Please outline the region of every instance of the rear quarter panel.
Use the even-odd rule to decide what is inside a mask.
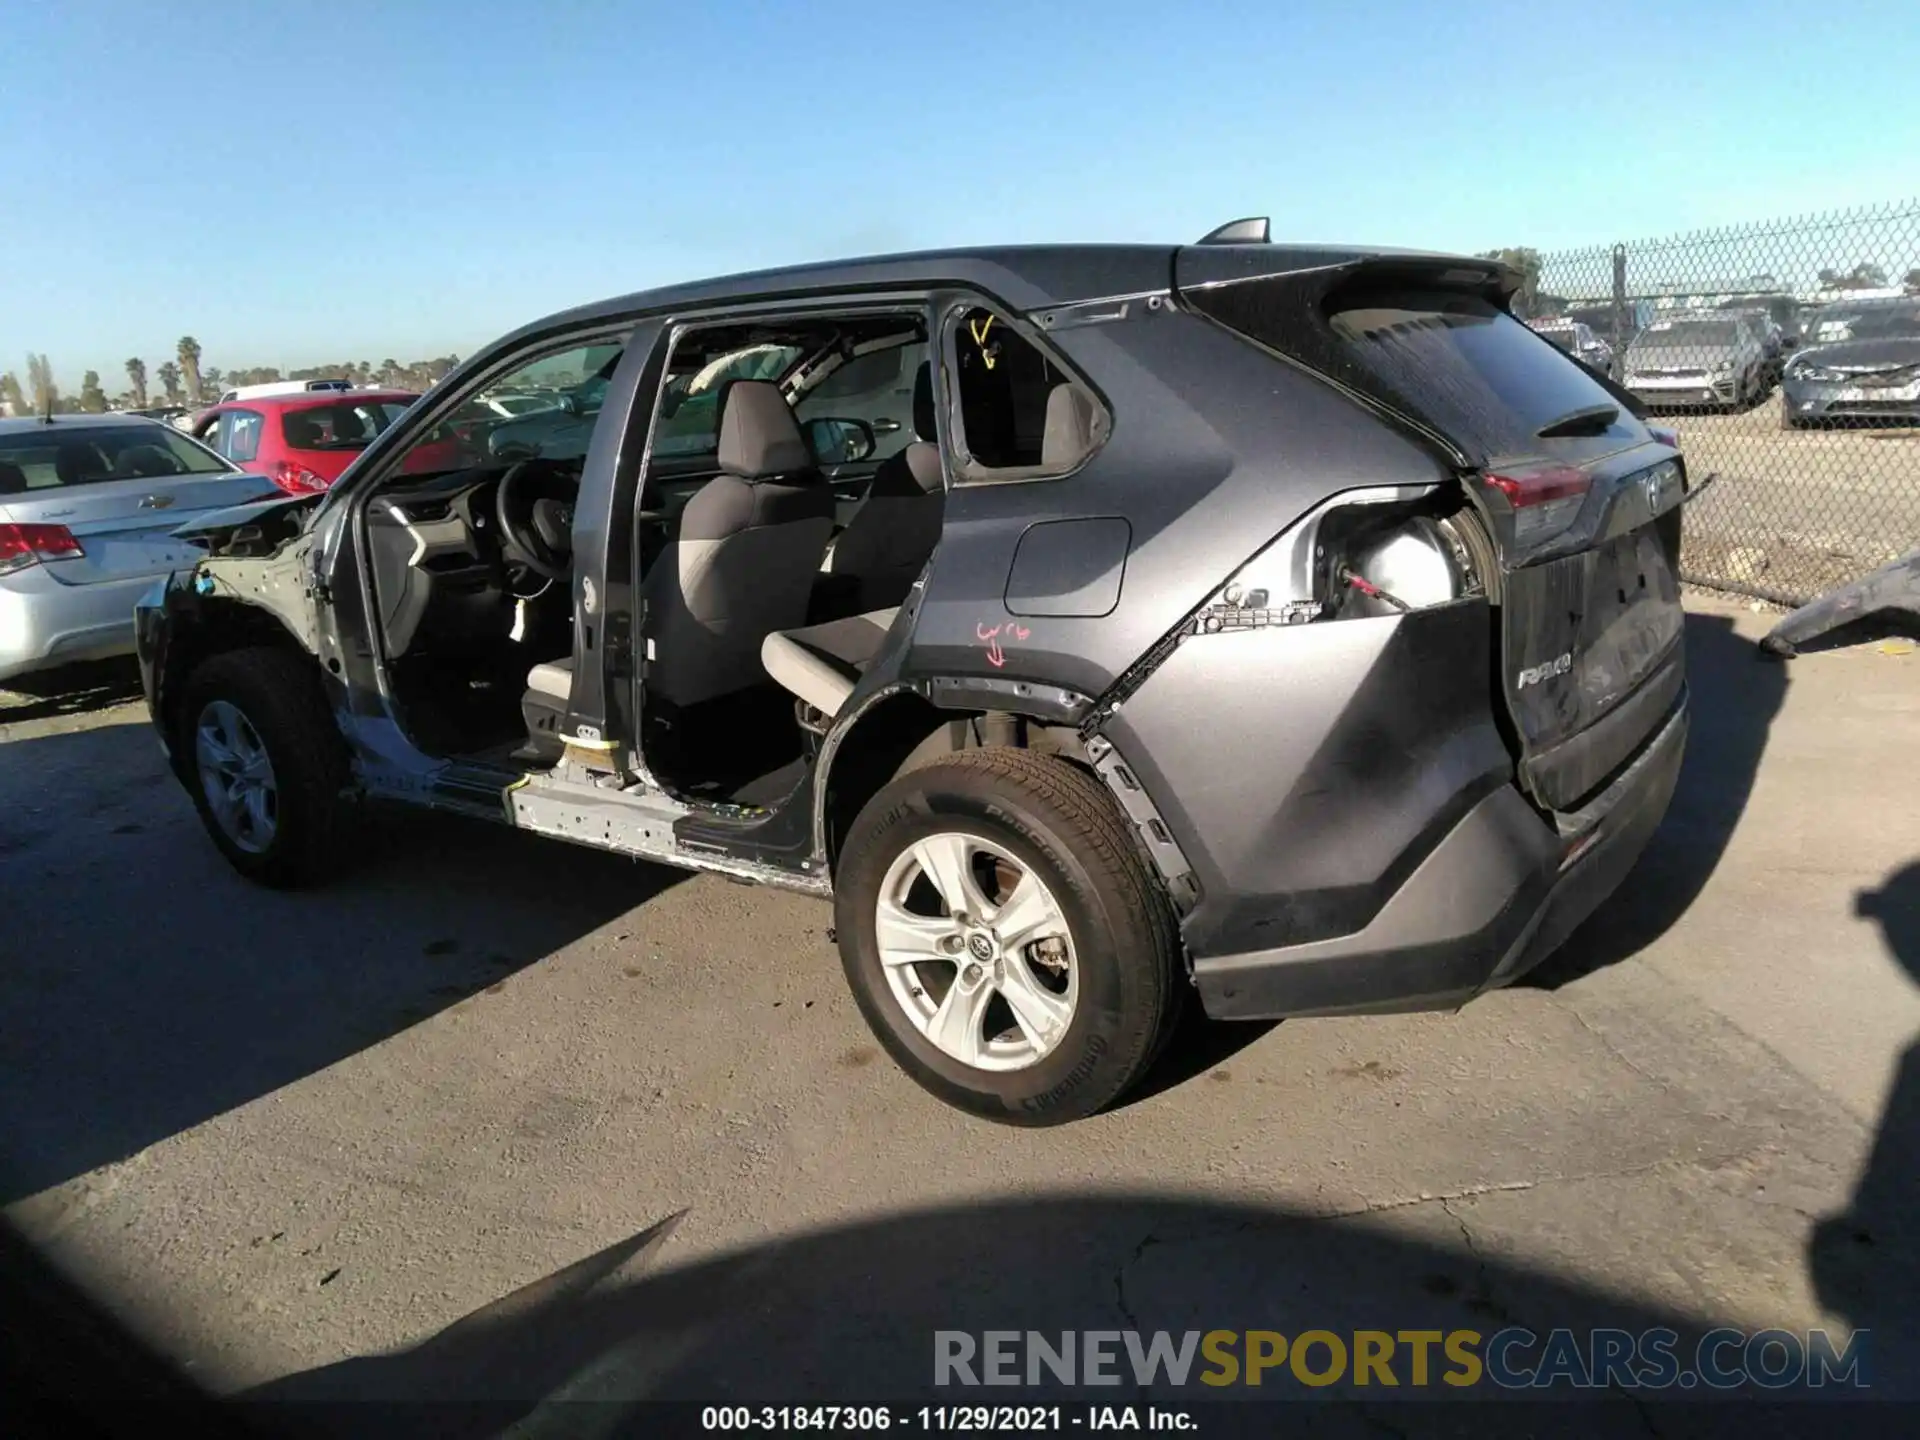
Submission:
[[[1136,304],[1127,320],[1056,333],[1046,337],[1101,395],[1113,415],[1113,434],[1079,470],[1058,479],[957,486],[948,497],[944,535],[933,562],[905,673],[996,678],[1062,685],[1097,698],[1243,563],[1301,514],[1334,492],[1371,485],[1428,483],[1445,478],[1437,460],[1320,381],[1268,356],[1202,317],[1176,309],[1150,310]],[[1092,517],[1124,518],[1131,534],[1117,599],[1104,615],[1014,615],[1005,603],[1015,552],[1031,525]]]

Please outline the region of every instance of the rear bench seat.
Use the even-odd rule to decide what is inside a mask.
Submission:
[[[761,646],[763,667],[774,681],[827,718],[834,718],[877,653],[899,610],[896,606],[804,628],[769,633]]]

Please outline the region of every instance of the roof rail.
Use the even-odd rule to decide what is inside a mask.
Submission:
[[[1203,245],[1248,244],[1270,244],[1270,223],[1268,217],[1249,217],[1232,221],[1213,230],[1196,243]]]

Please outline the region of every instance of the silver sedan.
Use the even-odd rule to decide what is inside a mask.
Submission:
[[[202,514],[278,493],[270,480],[244,472],[167,424],[140,416],[101,414],[0,420],[0,680],[73,662],[132,653],[134,605],[156,579],[197,561],[199,548],[170,534],[175,528]]]

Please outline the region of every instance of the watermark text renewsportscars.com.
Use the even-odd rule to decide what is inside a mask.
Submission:
[[[1544,1333],[1512,1325],[1490,1333],[1464,1329],[1245,1331],[935,1331],[933,1352],[935,1385],[957,1387],[1087,1386],[1324,1387],[1341,1384],[1371,1388],[1628,1389],[1708,1392],[1746,1387],[1866,1390],[1869,1331],[1858,1330],[1840,1339],[1825,1331],[1715,1329],[1689,1342],[1673,1329],[1552,1329]]]

